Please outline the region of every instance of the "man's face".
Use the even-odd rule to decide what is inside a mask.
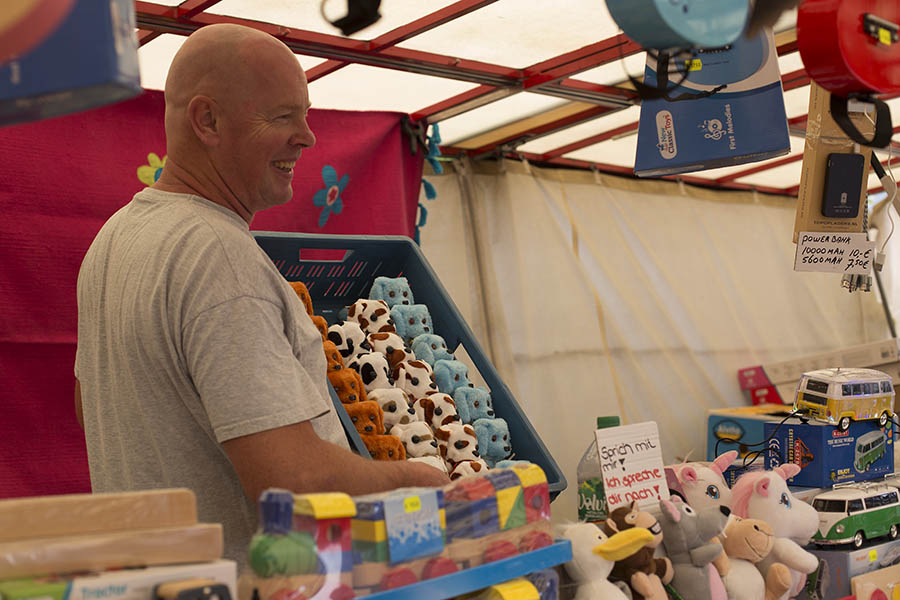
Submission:
[[[311,147],[315,142],[315,137],[308,125],[306,119],[310,104],[305,74],[294,56],[281,56],[277,54],[268,60],[260,59],[260,66],[248,79],[248,89],[238,92],[241,100],[230,103],[223,128],[217,167],[224,170],[219,174],[234,195],[252,212],[283,204],[291,199],[294,164],[300,157],[303,148]]]

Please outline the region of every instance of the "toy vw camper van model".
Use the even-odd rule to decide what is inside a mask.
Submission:
[[[806,411],[814,418],[835,425],[842,431],[846,431],[853,420],[878,419],[881,427],[885,426],[892,417],[894,393],[891,377],[883,372],[872,369],[852,368],[831,368],[804,373],[799,383],[793,409]]]
[[[838,486],[833,490],[817,495],[812,504],[819,514],[819,529],[813,537],[813,543],[821,545],[852,543],[855,548],[861,547],[866,541],[887,535],[894,540],[900,533],[900,499],[897,488],[883,484],[863,484],[848,486]]]
[[[868,471],[872,464],[884,456],[887,437],[881,430],[875,430],[862,435],[856,441],[854,456],[854,466],[857,472],[861,472]]]

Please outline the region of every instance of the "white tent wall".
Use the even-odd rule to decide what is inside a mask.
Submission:
[[[425,175],[438,191],[438,199],[426,202],[429,220],[422,230],[422,249],[504,379],[564,472],[570,486],[555,504],[554,520],[575,519],[576,466],[592,435],[596,415],[620,414],[628,424],[652,419],[659,423],[665,460],[705,458],[705,419],[708,408],[745,404],[735,376],[739,368],[887,338],[889,334],[876,293],[849,293],[840,286],[840,275],[794,272],[792,234],[795,199],[736,192],[717,192],[666,182],[636,182],[579,171],[539,169],[508,160],[500,164],[455,163],[443,176]]]

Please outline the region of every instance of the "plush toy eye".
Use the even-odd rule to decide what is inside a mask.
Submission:
[[[411,439],[411,440],[413,444],[417,444],[421,441],[420,440],[419,436],[415,435],[413,435]]]
[[[461,441],[456,441],[454,445],[456,449],[461,450],[465,448],[468,444],[468,442],[460,440]]]
[[[637,517],[638,516],[634,513],[628,513],[630,514],[626,515],[625,520],[627,522],[632,522],[636,521]]]
[[[716,485],[709,485],[706,490],[707,496],[713,499],[719,499],[720,495],[719,490]]]
[[[393,298],[395,297],[395,293],[394,291],[390,291],[389,293],[389,297]]]
[[[350,388],[353,389],[355,389],[355,382],[351,382],[350,384]]]
[[[497,436],[495,435],[493,435],[491,439],[492,442],[496,442],[497,440]]]
[[[388,354],[392,354],[395,350],[392,346],[388,346],[386,349]]]
[[[477,408],[480,406],[480,402],[476,400],[473,404],[474,407]]]
[[[786,508],[790,509],[791,507],[791,502],[786,492],[781,494],[780,503],[786,506]]]
[[[507,435],[503,435],[503,438],[501,438],[505,441],[507,441],[508,437]]]
[[[396,412],[397,408],[396,403],[392,402],[385,406],[384,409],[390,412]]]
[[[422,324],[427,324],[426,318],[425,320],[423,317],[422,322]]]
[[[352,416],[351,419],[353,423],[357,423],[358,419],[358,417],[356,416]]]
[[[440,407],[439,407],[434,410],[434,414],[440,416],[443,414],[443,409]]]
[[[373,423],[376,419],[376,415],[374,414],[370,414],[369,417],[370,421],[373,421]]]
[[[408,292],[404,291],[403,294],[404,297],[407,297],[408,296]]]
[[[415,323],[415,319],[414,318],[410,318],[409,320],[409,324],[412,325],[416,324]]]
[[[415,386],[419,385],[419,380],[416,376],[411,379],[411,383],[414,387]]]
[[[433,350],[436,350],[437,349],[437,345],[436,344],[432,344],[431,346]]]
[[[394,451],[392,450],[388,450],[388,455],[389,457],[393,457],[394,453]]]
[[[454,378],[455,381],[458,381],[459,380],[459,376],[457,373]]]
[[[695,511],[688,505],[684,504],[683,507],[685,513],[690,515],[694,515]]]

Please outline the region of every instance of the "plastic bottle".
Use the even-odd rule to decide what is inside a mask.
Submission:
[[[606,505],[601,466],[595,436],[577,465],[578,499],[578,520],[584,522],[600,523],[607,518]],[[597,429],[620,426],[620,418],[617,416],[597,417]]]

